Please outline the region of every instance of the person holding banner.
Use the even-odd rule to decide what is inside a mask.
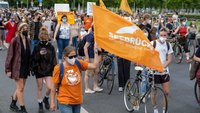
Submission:
[[[60,25],[59,22],[56,27],[56,29],[54,35],[54,40],[57,40],[58,52],[58,56],[59,62],[60,64],[62,60],[63,52],[64,48],[67,47],[67,46],[72,44],[72,39],[70,31],[71,31],[71,27],[69,23],[68,22],[67,17],[68,16],[64,15],[61,17],[61,21]]]
[[[82,84],[82,76],[81,71],[84,71],[90,69],[94,69],[98,68],[98,64],[100,57],[98,54],[98,47],[96,46],[94,47],[95,53],[94,57],[94,61],[93,63],[89,63],[85,61],[77,59],[76,49],[71,46],[69,46],[64,49],[64,60],[62,63],[55,66],[52,79],[53,82],[53,86],[51,92],[51,110],[54,111],[55,111],[55,101],[56,89],[60,83],[57,97],[59,109],[61,113],[80,113],[81,105],[83,103]],[[64,72],[63,77],[63,78],[60,82],[60,75],[61,69],[63,69]],[[63,63],[63,68],[61,68],[60,67]]]
[[[167,97],[168,100],[169,90],[169,86],[170,76],[169,69],[168,67],[172,60],[172,55],[170,55],[174,52],[173,51],[172,47],[170,43],[166,42],[168,35],[168,31],[166,29],[162,28],[160,31],[159,39],[151,42],[154,47],[159,53],[161,62],[162,62],[163,66],[165,69],[166,70],[162,73],[159,72],[155,73],[154,78],[155,84],[162,84],[163,90]],[[154,113],[158,113],[158,109],[156,107],[156,99],[155,101],[152,94],[152,99],[154,106]],[[165,108],[163,108],[163,113],[165,113]]]

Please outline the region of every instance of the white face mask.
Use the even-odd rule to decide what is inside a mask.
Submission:
[[[150,24],[151,24],[151,20],[147,20],[147,23]]]
[[[181,23],[184,25],[186,25],[186,22]]]
[[[23,17],[22,22],[25,22],[25,19]]]
[[[195,27],[195,25],[192,25],[192,27]]]
[[[161,23],[165,22],[163,21],[165,20],[161,20]]]
[[[46,18],[44,17],[42,17],[43,22]]]
[[[146,37],[148,37],[148,33],[144,33]]]
[[[165,43],[167,39],[167,38],[162,37],[158,38],[160,39],[161,43]]]
[[[67,62],[72,65],[76,64],[75,63],[75,58],[70,59],[68,58],[67,57]]]

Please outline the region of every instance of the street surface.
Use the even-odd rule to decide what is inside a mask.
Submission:
[[[194,81],[190,81],[189,79],[188,70],[188,65],[184,62],[180,64],[171,63],[170,67],[171,77],[170,88],[170,92],[169,113],[200,113],[200,107],[197,103],[194,96]],[[113,92],[109,95],[105,92],[93,94],[84,94],[84,102],[82,106],[86,111],[82,110],[82,112],[80,113],[88,113],[86,112],[93,113],[128,113],[125,108],[123,100],[123,94],[122,92],[118,92],[118,80],[116,75],[114,90],[113,88]],[[6,51],[0,51],[0,113],[14,113],[9,110],[9,106],[11,101],[11,96],[14,91],[15,87],[14,81],[5,76],[4,68],[6,53]],[[37,113],[38,109],[38,105],[36,95],[36,82],[35,77],[30,77],[28,78],[25,90],[25,98],[27,111],[30,113]],[[133,66],[132,65],[131,73],[131,77],[134,77],[134,71],[135,73]],[[45,113],[52,113],[49,111],[45,110]],[[92,83],[92,79],[91,78],[90,83]],[[135,113],[139,113],[137,112],[132,112]],[[55,113],[59,113],[58,111]]]

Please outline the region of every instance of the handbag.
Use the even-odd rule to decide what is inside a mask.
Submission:
[[[58,39],[61,31],[60,30],[61,25],[60,25],[56,35],[56,41]]]
[[[200,63],[193,60],[192,62],[190,63],[190,67],[189,67],[189,76],[190,76],[190,80],[193,80],[196,77],[196,75],[199,69]],[[200,72],[200,71],[199,72]],[[200,74],[200,73],[199,74]]]

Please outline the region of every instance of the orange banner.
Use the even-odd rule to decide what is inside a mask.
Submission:
[[[106,8],[105,4],[104,4],[103,0],[99,0],[100,7],[105,8]]]
[[[93,6],[94,29],[94,32],[95,40],[98,44],[100,47],[113,54],[122,58],[129,60],[138,64],[143,65],[152,69],[157,70],[162,73],[164,69],[161,63],[161,61],[159,57],[159,53],[154,49],[150,42],[144,34],[142,30],[134,24],[128,21],[116,14],[104,8],[102,8],[98,6]]]
[[[133,13],[129,5],[127,0],[121,0],[120,9],[125,11],[132,15],[133,15]]]
[[[75,23],[75,19],[74,12],[57,12],[57,17],[58,23],[61,23],[61,18],[63,15],[67,15],[67,19],[69,24],[74,24]]]

